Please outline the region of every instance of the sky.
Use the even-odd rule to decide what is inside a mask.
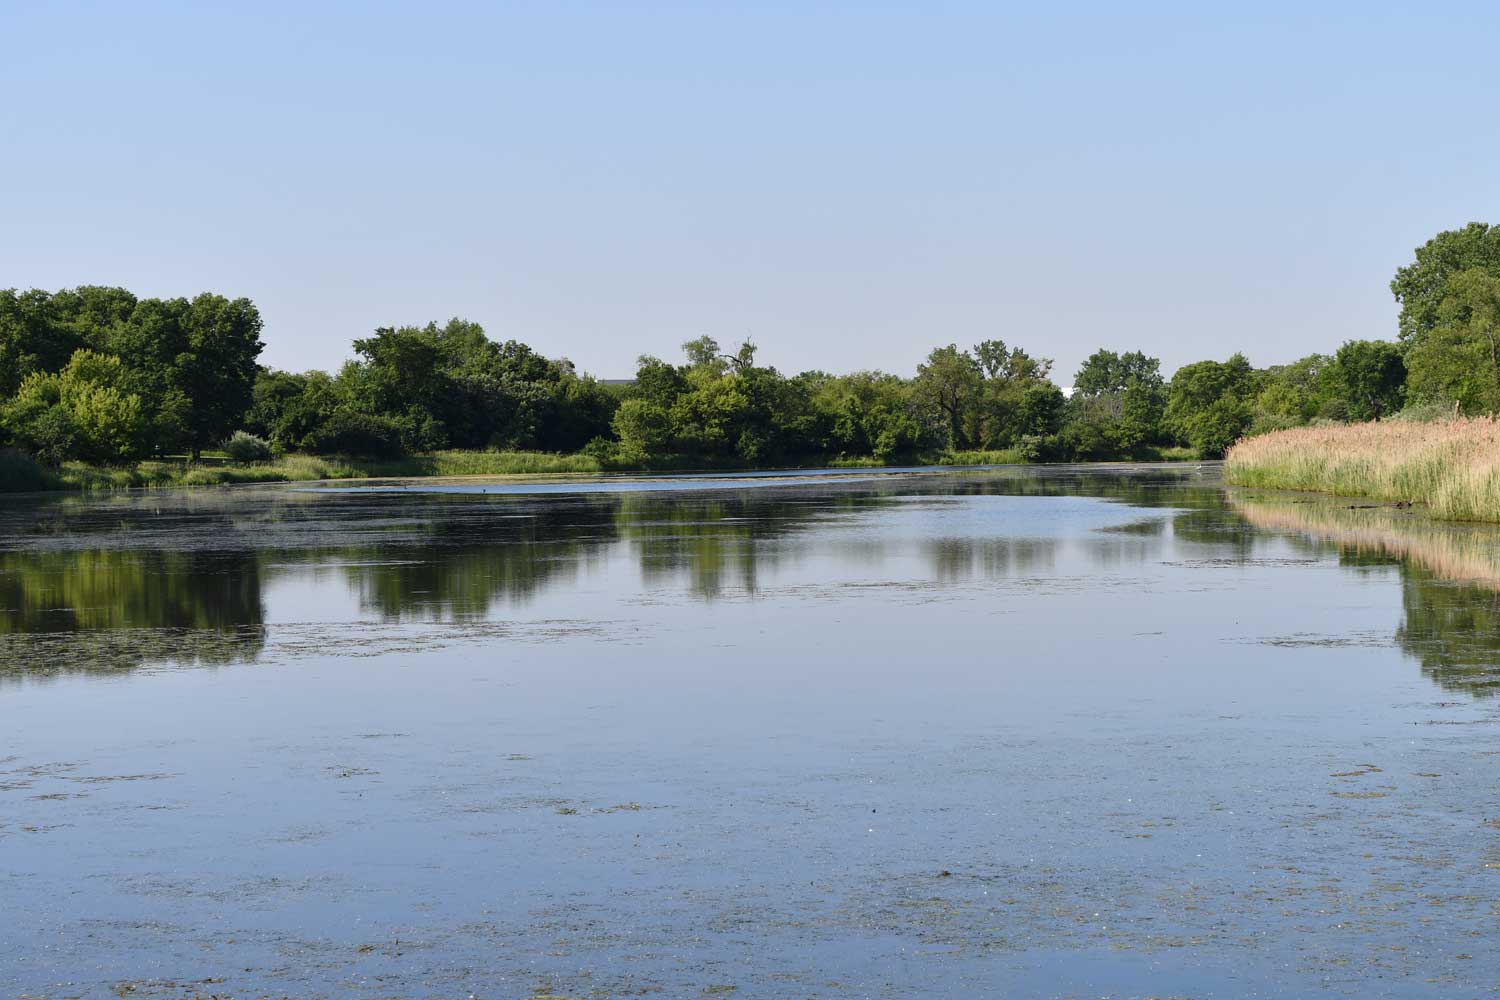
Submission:
[[[1500,74],[1493,70],[1500,4],[1221,4],[785,3],[115,3],[92,5],[0,0],[0,192],[0,288],[122,285],[145,297],[209,291],[253,298],[265,319],[263,363],[294,370],[337,367],[372,329],[462,316],[602,377],[630,377],[642,352],[677,359],[681,342],[707,333],[729,346],[749,336],[781,371],[880,369],[909,374],[933,346],[997,338],[1053,360],[1062,385],[1094,349],[1142,350],[1175,367],[1243,350],[1257,366],[1283,362],[1354,339],[1395,337],[1390,277],[1432,234],[1475,220],[1500,222]]]

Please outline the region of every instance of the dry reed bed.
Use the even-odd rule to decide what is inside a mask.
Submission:
[[[1392,421],[1342,426],[1304,427],[1275,432],[1239,442],[1226,455],[1225,476],[1231,484],[1269,489],[1302,490],[1428,505],[1432,516],[1453,520],[1500,521],[1500,422],[1486,416],[1430,423]]]

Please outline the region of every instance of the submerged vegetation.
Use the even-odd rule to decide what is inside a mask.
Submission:
[[[1256,369],[1243,354],[1188,364],[1166,379],[1157,360],[1139,351],[1098,350],[1074,373],[1071,392],[1055,384],[1051,361],[997,339],[932,348],[911,377],[875,371],[785,373],[760,362],[753,342],[728,351],[709,335],[685,343],[683,364],[643,354],[632,379],[606,383],[516,340],[494,341],[473,321],[383,327],[352,342],[354,357],[337,372],[283,372],[260,366],[262,321],[253,302],[206,293],[190,299],[142,299],[118,287],[0,292],[0,449],[0,489],[99,488],[336,478],[832,465],[955,464],[1217,457],[1242,438],[1293,427],[1387,418],[1405,409],[1474,415],[1500,410],[1500,230],[1475,223],[1433,237],[1390,284],[1402,308],[1398,343],[1364,339],[1284,365]],[[1495,509],[1478,482],[1445,486],[1442,503],[1458,517]],[[1351,489],[1363,474],[1339,472],[1335,489]],[[202,460],[217,448],[228,462]]]
[[[1500,423],[1490,416],[1433,422],[1391,421],[1354,425],[1294,428],[1242,441],[1229,450],[1225,476],[1232,484],[1273,489],[1302,490],[1426,505],[1434,516],[1454,520],[1500,521]]]

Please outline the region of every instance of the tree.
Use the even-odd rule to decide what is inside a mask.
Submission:
[[[1340,347],[1335,356],[1333,365],[1334,379],[1346,404],[1349,417],[1358,420],[1379,420],[1382,416],[1400,409],[1405,390],[1407,371],[1400,349],[1395,344],[1383,341],[1351,341]]]
[[[683,374],[676,366],[652,356],[643,355],[638,358],[634,389],[636,393],[665,409],[670,407],[680,393],[686,390],[688,384]]]
[[[1187,439],[1189,444],[1205,456],[1221,456],[1248,431],[1252,423],[1253,416],[1249,408],[1241,399],[1231,396],[1224,396],[1216,400],[1205,410],[1195,415],[1187,426]]]
[[[1452,274],[1447,283],[1435,326],[1409,348],[1406,361],[1409,372],[1409,386],[1413,394],[1427,402],[1453,400],[1465,414],[1500,412],[1500,278],[1481,268],[1472,268]]]
[[[252,402],[258,357],[264,346],[260,339],[263,326],[258,310],[248,298],[230,299],[206,292],[192,299],[185,321],[187,351],[176,359],[176,386],[190,403],[187,431],[194,460],[205,446],[219,442],[236,429]]]
[[[59,321],[53,297],[40,289],[18,294],[14,289],[0,290],[0,400],[14,395],[23,380],[34,372],[57,372],[83,343],[74,331]]]
[[[0,416],[14,440],[42,460],[55,465],[70,457],[97,462],[120,462],[140,455],[146,422],[140,397],[122,390],[125,374],[119,358],[80,348],[60,373],[34,372],[25,379]]]
[[[1076,441],[1087,442],[1090,449],[1104,449],[1109,456],[1130,455],[1156,442],[1161,434],[1161,425],[1167,402],[1166,384],[1160,373],[1160,361],[1139,351],[1120,354],[1102,348],[1086,359],[1074,378],[1073,418],[1093,428],[1086,433],[1081,430],[1073,435]],[[1103,454],[1089,453],[1086,457],[1107,457]]]
[[[1122,355],[1102,348],[1086,359],[1075,376],[1073,391],[1086,397],[1095,397],[1110,393],[1123,392],[1131,385],[1163,386],[1159,359],[1147,357],[1143,352],[1128,352]]]
[[[1441,322],[1440,307],[1449,294],[1449,280],[1459,272],[1476,269],[1493,277],[1500,277],[1500,228],[1472,221],[1461,229],[1441,232],[1415,251],[1415,262],[1397,270],[1389,288],[1400,304],[1399,333],[1401,342],[1408,347],[1415,346]]]
[[[129,388],[141,397],[152,424],[152,436],[160,450],[185,444],[196,459],[204,447],[220,442],[239,425],[252,403],[263,320],[249,298],[230,299],[206,292],[191,299],[148,299],[137,302],[122,290],[79,289],[75,322],[98,330],[97,337],[106,349],[120,357],[129,371]]]
[[[947,427],[949,447],[966,448],[970,443],[966,422],[983,381],[981,366],[972,355],[951,344],[933,350],[925,363],[918,366],[915,387],[918,399],[939,411]]]
[[[707,334],[681,344],[690,368],[707,369],[720,373],[726,369],[727,365],[717,341]]]
[[[621,444],[621,451],[628,458],[638,460],[662,456],[670,450],[672,439],[671,417],[660,404],[646,398],[633,398],[622,401],[613,417],[613,430]]]
[[[1269,367],[1262,374],[1262,384],[1254,402],[1258,423],[1263,426],[1289,426],[1306,422],[1314,418],[1347,419],[1349,414],[1347,401],[1337,382],[1333,358],[1327,355],[1313,354],[1285,365]]]
[[[837,377],[817,375],[809,394],[814,425],[823,429],[821,442],[826,450],[841,456],[873,455],[885,462],[897,456],[908,456],[937,442],[915,412],[910,384],[894,375],[865,371]]]
[[[1203,361],[1186,365],[1175,373],[1169,386],[1168,400],[1163,419],[1166,428],[1180,440],[1208,455],[1220,455],[1250,428],[1253,416],[1246,402],[1256,389],[1253,369],[1244,355],[1237,353],[1224,362]]]

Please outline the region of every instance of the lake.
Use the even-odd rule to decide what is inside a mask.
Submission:
[[[1500,984],[1500,532],[1432,523],[1417,512],[1226,489],[1208,467],[1056,467],[752,477],[658,477],[575,483],[414,483],[324,491],[286,486],[0,500],[0,992],[31,997],[867,997],[1475,997]]]

